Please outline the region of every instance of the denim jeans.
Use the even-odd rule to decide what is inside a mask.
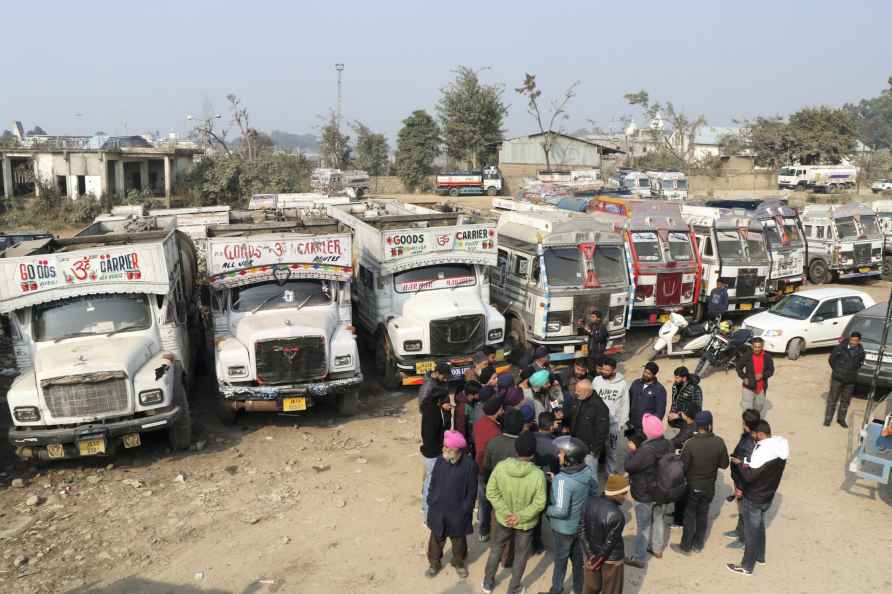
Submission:
[[[640,561],[646,561],[648,549],[661,554],[665,546],[666,514],[669,506],[665,504],[636,502],[634,506],[637,528],[637,532],[633,546],[633,557]]]
[[[478,512],[477,516],[478,526],[478,534],[481,536],[487,536],[491,533],[492,512],[492,508],[491,504],[486,496],[486,490],[487,484],[482,478],[478,483]]]
[[[742,507],[744,518],[744,538],[745,546],[743,559],[741,564],[745,569],[752,571],[756,562],[765,562],[766,536],[765,515],[770,507],[771,503],[757,503],[750,501],[744,497]]]
[[[424,464],[424,475],[422,489],[422,496],[421,509],[425,523],[427,521],[428,505],[427,501],[432,473],[434,466],[438,458],[428,458],[421,456]]]
[[[595,483],[595,492],[600,494],[600,488],[598,475],[599,465],[599,457],[591,454],[587,454],[584,460],[585,464],[591,469],[592,473]]]
[[[618,451],[620,444],[620,440],[622,436],[619,424],[611,421],[609,431],[606,455],[606,465],[607,475],[624,473],[618,463]]]
[[[683,532],[681,545],[684,550],[703,549],[707,529],[709,508],[714,495],[714,488],[709,490],[699,490],[689,488],[686,497]]]
[[[581,544],[578,539],[577,535],[566,535],[553,530],[554,550],[554,566],[551,589],[548,594],[561,594],[563,590],[563,584],[566,576],[568,559],[572,566],[573,594],[581,594],[583,587],[583,558]]]

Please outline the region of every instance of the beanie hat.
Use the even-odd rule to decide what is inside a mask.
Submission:
[[[435,372],[448,378],[451,377],[452,367],[448,363],[442,362],[437,363],[435,368]]]
[[[651,361],[650,361],[644,365],[644,369],[646,369],[652,373],[652,374],[657,375],[659,371],[659,367],[655,362]]]
[[[548,382],[550,378],[550,372],[546,370],[539,370],[530,376],[529,383],[532,388],[541,388],[544,384]]]
[[[522,413],[516,409],[507,409],[502,417],[502,433],[518,436],[523,429],[524,422]]]
[[[535,419],[535,411],[533,407],[527,404],[521,407],[520,410],[525,424],[533,422]]]
[[[515,443],[515,450],[518,457],[531,457],[535,455],[536,449],[536,439],[534,433],[526,432],[519,436]]]
[[[663,435],[663,425],[661,420],[653,414],[647,413],[643,415],[642,422],[643,432],[648,439],[652,439],[660,437]]]
[[[713,425],[713,417],[710,411],[702,411],[697,413],[695,417],[695,423],[697,427],[705,427]]]
[[[451,449],[464,449],[467,445],[466,439],[460,432],[452,430],[447,430],[444,434],[444,446]]]
[[[518,405],[522,402],[524,398],[523,393],[519,388],[515,387],[510,387],[507,391],[504,396],[504,405],[513,407]]]
[[[498,376],[497,384],[499,388],[504,389],[510,388],[515,385],[513,376],[509,373],[504,373]]]
[[[604,492],[605,496],[616,496],[625,493],[629,491],[629,478],[625,475],[621,475],[613,474],[608,476]]]
[[[502,400],[499,398],[490,398],[484,402],[483,407],[483,412],[488,416],[492,416],[496,414],[502,407]]]
[[[545,358],[543,357],[548,357],[549,353],[547,347],[541,346],[535,349],[533,356],[534,359]]]

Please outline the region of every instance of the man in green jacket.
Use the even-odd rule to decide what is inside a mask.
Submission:
[[[515,547],[515,552],[508,594],[516,594],[522,591],[521,584],[531,546],[533,533],[539,517],[546,505],[546,481],[543,471],[535,465],[536,439],[532,433],[527,432],[520,435],[515,442],[516,457],[499,462],[493,471],[487,484],[486,495],[491,504],[496,519],[490,553],[486,564],[482,589],[484,593],[491,593],[495,586],[495,576],[504,547],[513,539]]]

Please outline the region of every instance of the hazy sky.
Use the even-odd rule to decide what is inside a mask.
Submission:
[[[878,94],[892,73],[892,1],[822,0],[799,1],[559,2],[515,0],[511,2],[346,1],[334,2],[243,0],[55,1],[43,2],[7,2],[3,4],[0,55],[0,129],[18,118],[28,129],[37,124],[55,134],[88,134],[100,129],[113,134],[186,130],[186,113],[200,114],[209,104],[229,122],[224,96],[232,91],[244,100],[257,128],[313,133],[336,100],[335,62],[344,62],[344,115],[347,120],[359,119],[392,138],[412,109],[432,109],[454,66],[488,67],[483,80],[506,85],[505,97],[511,108],[506,125],[510,134],[523,134],[533,129],[523,101],[514,91],[527,71],[536,73],[546,96],[554,96],[576,79],[581,81],[566,128],[588,126],[588,118],[605,128],[632,111],[623,101],[623,93],[645,88],[657,99],[670,100],[692,115],[703,113],[711,125],[726,125],[740,117],[789,113],[803,105],[838,104]]]

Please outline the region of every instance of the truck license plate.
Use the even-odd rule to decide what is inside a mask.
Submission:
[[[870,271],[870,267],[862,266],[864,267],[859,267],[858,270],[861,273],[865,273]]]
[[[47,453],[50,459],[59,459],[64,458],[64,448],[63,444],[47,444]]]
[[[294,397],[290,398],[283,398],[283,412],[303,411],[307,410],[307,402],[305,397]]]
[[[420,374],[422,375],[435,369],[436,365],[436,361],[421,361],[416,363],[416,373]]]
[[[106,442],[104,437],[98,437],[100,438],[95,438],[80,440],[78,443],[79,452],[81,456],[88,456],[102,454],[106,453]]]
[[[126,449],[137,447],[141,446],[141,439],[139,433],[131,433],[123,436],[123,444]]]
[[[788,293],[793,293],[795,289],[795,286],[791,285],[784,287],[784,292],[790,294]]]
[[[741,303],[739,308],[741,309],[739,310],[751,310],[753,306],[752,305],[751,303]]]

